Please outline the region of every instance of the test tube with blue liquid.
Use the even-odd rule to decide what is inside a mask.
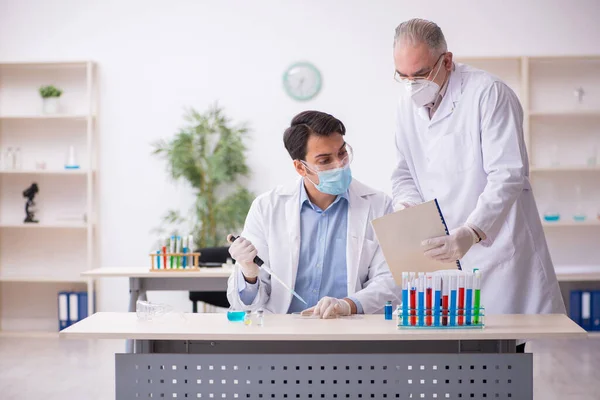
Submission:
[[[449,295],[450,291],[451,279],[449,275],[444,274],[442,278],[442,318],[441,320],[442,326],[449,326]]]
[[[424,288],[425,282],[425,278],[424,273],[419,273],[418,278],[418,326],[424,326],[425,314],[425,292]]]
[[[456,326],[457,297],[457,276],[452,274],[449,278],[450,284],[449,286],[450,294],[449,321],[449,326]]]
[[[466,289],[465,312],[465,325],[471,325],[471,318],[473,306],[473,273],[467,273],[466,278]]]
[[[408,319],[409,311],[409,297],[410,283],[409,276],[408,272],[403,272],[402,275],[402,324],[406,326],[409,325],[409,317]]]
[[[187,262],[188,242],[188,238],[184,236],[182,239],[183,252],[182,261],[182,265],[183,269],[186,269]]]
[[[441,296],[442,284],[442,277],[436,274],[434,277],[434,301],[433,308],[434,322],[434,326],[440,326],[440,304],[442,300]]]

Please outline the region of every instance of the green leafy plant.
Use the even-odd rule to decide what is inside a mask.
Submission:
[[[242,177],[248,176],[249,172],[245,156],[246,147],[244,141],[249,131],[246,125],[234,126],[219,106],[214,104],[204,114],[192,109],[187,110],[185,117],[187,124],[170,141],[160,140],[153,144],[154,154],[166,160],[168,173],[173,180],[186,180],[193,189],[195,196],[195,203],[186,219],[178,210],[169,210],[163,219],[163,225],[180,227],[185,222],[190,223],[196,246],[200,248],[225,245],[227,234],[236,232],[241,229],[254,196],[237,181]],[[176,233],[177,228],[169,233]]]
[[[42,98],[60,97],[61,96],[63,92],[59,89],[55,87],[52,85],[47,85],[49,86],[44,86],[40,87],[39,92]]]

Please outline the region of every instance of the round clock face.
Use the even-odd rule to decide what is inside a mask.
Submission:
[[[321,75],[318,69],[313,65],[307,62],[300,62],[292,65],[286,70],[283,76],[283,81],[284,87],[288,95],[296,100],[305,101],[312,99],[319,93],[322,83]]]

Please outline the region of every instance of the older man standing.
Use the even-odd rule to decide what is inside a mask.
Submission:
[[[450,235],[423,241],[425,256],[450,263],[460,259],[464,269],[479,268],[482,272],[482,290],[486,313],[564,313],[565,309],[528,177],[528,159],[523,136],[523,111],[515,93],[502,81],[486,72],[464,65],[454,63],[441,30],[435,23],[420,19],[414,19],[402,23],[395,29],[394,48],[395,78],[405,87],[399,100],[396,130],[397,164],[392,177],[395,209],[399,209],[437,198],[450,230]]]

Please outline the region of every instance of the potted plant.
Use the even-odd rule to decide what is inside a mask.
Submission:
[[[172,179],[186,181],[192,187],[195,198],[194,206],[190,209],[187,217],[182,216],[178,210],[170,210],[163,219],[163,226],[155,231],[162,234],[169,230],[170,235],[180,232],[193,232],[196,249],[226,245],[226,234],[238,232],[242,227],[254,196],[240,182],[240,178],[248,176],[249,172],[245,156],[246,147],[244,141],[249,131],[245,125],[234,125],[224,114],[223,109],[215,105],[203,113],[190,108],[185,115],[187,123],[171,140],[159,140],[153,144],[154,149],[153,153],[167,161],[167,170]]]
[[[46,114],[54,114],[58,113],[59,107],[59,99],[63,92],[57,88],[51,85],[40,87],[39,92],[43,100],[43,112]]]

